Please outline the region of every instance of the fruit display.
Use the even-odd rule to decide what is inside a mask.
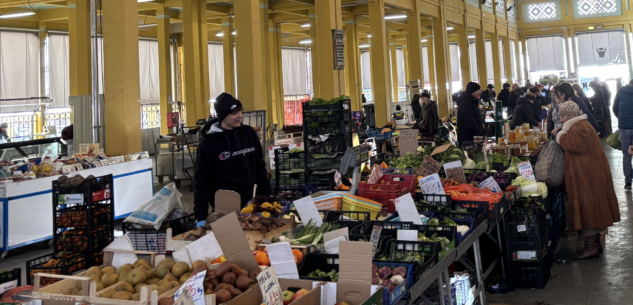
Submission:
[[[86,267],[87,260],[79,254],[73,254],[61,252],[60,253],[47,255],[27,261],[27,282],[32,285],[35,273],[43,273],[63,275],[72,274]],[[60,279],[48,278],[42,277],[40,285],[45,286],[60,281]]]
[[[277,198],[274,196],[258,196],[253,199],[246,207],[241,210],[241,213],[249,214],[252,213],[260,213],[264,218],[268,218],[272,216],[275,216],[280,214],[282,210],[282,206],[278,202]]]
[[[392,269],[391,267],[387,266],[378,267],[375,263],[372,267],[372,285],[381,285],[388,288],[390,293],[397,287],[405,281],[407,273],[407,269],[404,267],[396,267]]]
[[[225,261],[219,264],[216,269],[209,269],[204,261],[195,261],[193,264],[193,271],[181,282],[183,283],[192,275],[207,269],[207,273],[203,281],[204,291],[204,295],[215,295],[218,304],[225,303],[238,296],[250,288],[257,286],[257,276],[260,272],[259,268],[249,272],[228,261]],[[158,300],[158,305],[174,305],[174,297],[165,297]]]
[[[278,238],[274,238],[272,242],[288,242],[292,245],[316,245],[323,242],[323,234],[332,231],[339,229],[340,227],[338,223],[324,223],[319,227],[313,223],[311,218],[305,226],[301,226],[297,228],[293,232],[285,232]]]
[[[253,252],[254,257],[258,265],[263,266],[270,266],[270,260],[268,256],[267,250],[265,248],[258,250],[257,250]],[[299,265],[303,262],[303,259],[304,255],[302,251],[298,249],[292,249],[292,251],[295,261],[296,264]]]
[[[307,274],[307,277],[314,278],[328,278],[329,276],[329,281],[336,282],[338,281],[339,273],[335,270],[331,270],[331,271],[327,273],[318,269],[315,270]]]
[[[239,216],[238,218],[242,227],[243,231],[259,231],[262,233],[266,233],[277,229],[284,226],[286,224],[273,219],[269,219],[265,217],[260,217],[254,214],[247,217]]]
[[[295,301],[306,294],[310,291],[306,289],[301,289],[296,292],[289,291],[287,290],[282,292],[282,296],[283,304],[287,305]]]

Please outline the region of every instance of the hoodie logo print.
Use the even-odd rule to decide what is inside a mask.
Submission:
[[[255,150],[255,148],[248,148],[238,151],[232,153],[232,154],[229,152],[223,152],[219,155],[219,159],[222,160],[226,160],[232,157],[234,157],[240,155],[245,155],[248,153],[254,152]]]
[[[229,158],[230,158],[230,152],[223,152],[219,155],[219,159],[221,160],[225,160]]]

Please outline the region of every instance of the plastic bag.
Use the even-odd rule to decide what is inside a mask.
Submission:
[[[562,148],[556,141],[552,139],[544,145],[534,168],[534,174],[537,181],[541,181],[551,186],[560,186],[564,181],[564,153]]]
[[[173,210],[178,209],[187,210],[183,205],[181,198],[182,198],[182,194],[177,189],[173,182],[164,187],[151,198],[152,199],[141,206],[123,221],[125,222],[134,223],[144,225],[148,225],[153,226],[157,231],[161,228],[163,221]]]
[[[610,135],[607,139],[607,144],[612,147],[612,148],[617,150],[621,150],[621,143],[619,139],[619,130],[616,131],[616,132]]]

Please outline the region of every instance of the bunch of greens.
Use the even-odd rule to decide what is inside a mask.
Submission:
[[[332,281],[333,282],[337,282],[338,280],[339,275],[337,271],[333,270],[327,273],[318,269],[307,274],[307,277],[316,278],[325,278],[329,277]]]
[[[418,241],[425,242],[440,242],[441,246],[442,251],[443,250],[449,245],[451,241],[445,237],[437,236],[437,233],[432,234],[431,237],[427,237],[425,232],[418,232]]]
[[[335,223],[325,223],[320,227],[316,226],[311,219],[305,226],[301,226],[299,230],[292,240],[288,238],[286,232],[284,235],[280,236],[278,241],[283,242],[288,242],[292,245],[305,245],[307,244],[316,245],[323,241],[323,234],[340,228],[340,225]]]
[[[384,255],[375,257],[377,260],[386,261],[396,261],[413,262],[417,263],[419,267],[423,266],[425,257],[421,252],[411,251],[407,253],[402,253],[397,249],[398,243],[391,243],[389,251]]]

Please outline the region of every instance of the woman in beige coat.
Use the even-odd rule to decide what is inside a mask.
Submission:
[[[564,123],[561,129],[557,128],[552,131],[552,135],[556,135],[556,140],[561,146],[565,155],[564,159],[565,183],[568,198],[567,207],[568,226],[571,231],[579,231],[584,237],[585,243],[583,248],[571,257],[575,259],[597,258],[601,250],[600,233],[620,220],[620,214],[617,197],[615,193],[609,164],[598,137],[592,125],[588,122],[586,114],[582,114],[576,102],[566,101],[559,106],[560,121]]]

